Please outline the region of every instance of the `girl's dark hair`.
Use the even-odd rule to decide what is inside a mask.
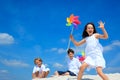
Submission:
[[[69,48],[67,52],[69,55],[70,52],[74,54],[74,50]]]
[[[90,22],[86,24],[82,35],[82,38],[87,38],[85,37],[89,36],[87,32],[86,33],[87,25],[91,24],[92,25],[94,29],[93,33],[97,33],[95,26],[92,22]]]

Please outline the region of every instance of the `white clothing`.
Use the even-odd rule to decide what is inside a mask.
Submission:
[[[36,64],[33,69],[33,73],[37,72],[38,70],[40,74],[42,71],[48,72],[46,71],[49,71],[49,68],[46,68],[44,64],[42,64],[41,67],[38,67]]]
[[[78,75],[79,69],[81,65],[80,61],[76,58],[71,59],[73,60],[69,59],[68,60],[68,70],[72,72],[77,75]]]
[[[103,49],[100,43],[99,44],[99,40],[96,38],[95,37],[94,33],[93,35],[86,38],[85,37],[86,41],[86,49],[85,47],[86,59],[83,61],[86,62],[89,66],[90,69],[92,67],[95,68],[99,66],[103,68],[105,68],[105,60],[104,60],[102,52],[103,52]]]

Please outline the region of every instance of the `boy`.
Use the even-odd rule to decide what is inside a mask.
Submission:
[[[55,74],[56,76],[63,75],[77,76],[79,71],[79,69],[81,65],[80,61],[76,58],[74,58],[74,51],[72,49],[68,49],[67,53],[68,53],[69,58],[67,64],[68,62],[68,70],[66,71],[56,71]]]
[[[34,65],[32,76],[32,78],[43,78],[47,77],[47,76],[49,73],[49,69],[44,66],[46,65],[42,64],[42,59],[38,58],[35,58],[34,61],[35,67]]]

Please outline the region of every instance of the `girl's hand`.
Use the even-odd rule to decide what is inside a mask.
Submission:
[[[75,40],[74,39],[72,35],[70,35],[70,36],[71,41]]]
[[[104,28],[105,21],[104,23],[101,21],[99,21],[98,24],[99,24],[99,28]]]

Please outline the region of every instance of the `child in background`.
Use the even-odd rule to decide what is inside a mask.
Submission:
[[[44,66],[46,65],[42,64],[42,59],[38,58],[35,58],[34,61],[35,67],[34,65],[32,76],[32,78],[43,78],[47,77],[47,76],[49,73],[49,69]]]
[[[68,49],[67,53],[68,53],[69,58],[67,64],[68,62],[68,70],[66,71],[57,71],[55,72],[55,76],[63,75],[64,77],[64,75],[77,76],[78,75],[79,69],[81,65],[81,64],[77,58],[74,58],[74,51],[72,49]]]
[[[77,46],[79,46],[83,44],[84,43],[86,43],[85,54],[86,52],[86,58],[82,64],[80,68],[77,80],[81,80],[82,78],[83,73],[84,71],[87,67],[92,68],[92,67],[96,68],[96,70],[99,76],[104,80],[108,80],[108,78],[102,71],[103,68],[105,68],[105,62],[102,52],[103,54],[103,49],[101,45],[102,44],[100,44],[98,39],[100,38],[101,39],[107,39],[108,37],[108,35],[104,27],[104,24],[101,20],[99,23],[100,26],[98,26],[102,29],[103,33],[104,34],[101,34],[97,33],[95,27],[93,23],[90,23],[86,24],[82,35],[83,39],[82,40],[78,42],[74,40],[73,36],[71,34],[70,37],[71,41]]]

